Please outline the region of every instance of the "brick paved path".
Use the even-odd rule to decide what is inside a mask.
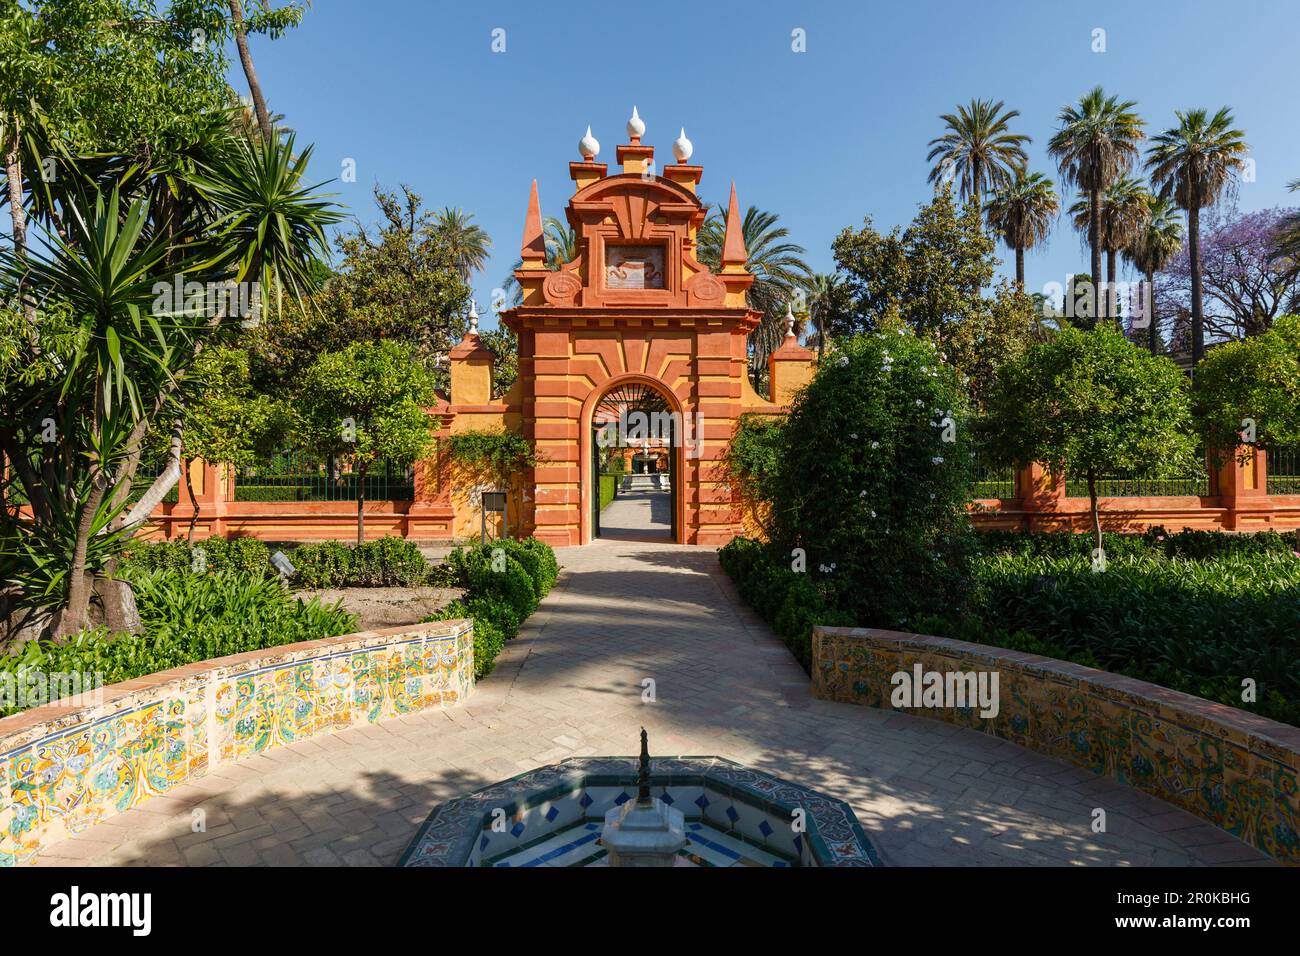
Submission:
[[[559,553],[567,573],[466,705],[362,727],[231,765],[48,849],[44,864],[392,864],[435,803],[568,755],[634,754],[641,724],[647,726],[653,754],[717,754],[816,786],[851,802],[887,864],[1177,864],[1260,862],[1258,852],[1217,829],[1139,792],[981,734],[921,718],[813,700],[807,677],[760,621],[738,602],[712,550],[641,542],[604,541]],[[1107,810],[1108,833],[1091,833],[1092,808]],[[655,703],[642,703],[644,680],[654,680]],[[191,832],[196,809],[206,816],[206,832]]]

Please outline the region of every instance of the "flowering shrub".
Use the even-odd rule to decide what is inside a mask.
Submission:
[[[971,449],[965,427],[965,399],[956,375],[932,343],[902,328],[850,339],[820,367],[814,380],[797,396],[783,430],[777,473],[763,485],[772,489],[770,525],[775,549],[797,565],[800,558],[836,606],[854,612],[862,625],[901,627],[916,612],[954,607],[963,589],[970,546],[966,508],[971,482]]]

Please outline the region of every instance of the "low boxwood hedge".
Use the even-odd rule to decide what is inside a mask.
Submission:
[[[305,589],[356,587],[420,586],[430,581],[430,566],[414,543],[398,537],[388,536],[355,546],[332,540],[282,549],[296,569],[290,584]],[[256,577],[276,577],[276,572],[269,562],[272,551],[266,543],[251,537],[214,538],[196,541],[192,546],[183,541],[132,543],[124,559],[124,567],[145,571],[163,570],[220,572],[230,570]]]
[[[491,672],[496,657],[552,587],[558,574],[558,564],[553,551],[548,545],[534,539],[523,540],[500,539],[482,545],[458,548],[449,555],[444,565],[445,583],[465,589],[465,596],[426,619],[430,621],[469,617],[474,621],[476,679]]]

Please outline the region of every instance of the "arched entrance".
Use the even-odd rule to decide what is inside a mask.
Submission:
[[[591,394],[585,410],[582,498],[584,543],[603,536],[625,540],[663,540],[681,542],[680,519],[683,476],[681,453],[684,438],[681,403],[664,385],[636,375],[618,380]],[[602,502],[601,481],[616,486],[613,502]],[[601,520],[607,510],[611,521]]]
[[[535,448],[538,463],[520,480],[526,491],[520,508],[522,532],[557,547],[589,543],[602,531],[598,483],[602,463],[592,426],[598,403],[634,381],[662,397],[670,414],[666,443],[640,446],[625,462],[667,474],[670,539],[684,545],[721,546],[745,531],[745,516],[722,464],[737,424],[746,413],[778,414],[810,374],[813,357],[791,334],[772,357],[769,397],[757,396],[748,377],[747,339],[762,317],[748,305],[747,292],[755,278],[747,269],[740,208],[733,186],[727,206],[723,246],[715,272],[697,258],[697,240],[709,211],[696,192],[704,170],[688,163],[690,147],[674,148],[675,161],[654,172],[654,149],[629,128],[631,141],[615,148],[619,171],[597,161],[598,143],[584,138],[581,161],[568,166],[575,188],[563,213],[575,240],[566,262],[556,262],[548,250],[536,181],[530,189],[518,270],[519,304],[500,313],[502,322],[517,336],[519,381],[501,407],[480,404],[491,376],[464,404],[453,400],[455,414],[499,414]],[[658,400],[643,393],[629,402]]]

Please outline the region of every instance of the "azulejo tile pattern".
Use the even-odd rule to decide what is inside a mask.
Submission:
[[[638,759],[630,757],[582,757],[544,766],[435,807],[397,863],[402,866],[599,865],[598,832],[606,811],[635,797]],[[683,812],[693,830],[686,861],[695,865],[880,866],[880,859],[848,804],[795,783],[715,756],[651,758],[651,794]]]
[[[891,676],[921,664],[924,671],[997,671],[1000,687],[998,715],[985,719],[972,708],[904,708],[908,712],[982,731],[1091,770],[1151,794],[1200,817],[1284,863],[1300,866],[1300,730],[1233,708],[1137,680],[1044,657],[935,637],[871,629],[818,627],[813,633],[813,694],[822,699],[890,709]]]
[[[329,638],[211,661],[104,688],[96,703],[83,707],[51,705],[0,720],[0,866],[30,863],[49,844],[206,773],[211,767],[342,728],[463,701],[473,687],[473,640],[470,621],[451,621]]]

